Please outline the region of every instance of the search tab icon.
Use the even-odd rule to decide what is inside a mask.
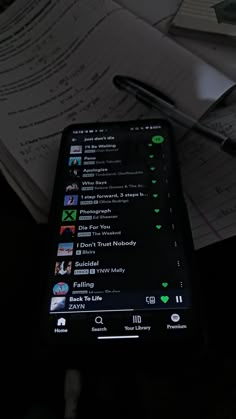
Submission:
[[[96,318],[95,316],[95,323],[98,324],[102,324],[103,326],[103,318],[101,316],[97,316]]]

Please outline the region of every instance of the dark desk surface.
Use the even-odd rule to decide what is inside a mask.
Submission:
[[[1,209],[2,263],[1,278],[4,289],[2,296],[5,311],[0,311],[4,317],[4,325],[1,324],[4,350],[3,365],[3,377],[8,396],[16,401],[15,406],[23,406],[33,400],[38,400],[36,395],[41,391],[43,386],[45,394],[50,394],[50,401],[58,398],[58,388],[60,388],[61,400],[63,400],[62,389],[63,377],[60,370],[56,369],[53,373],[31,364],[31,339],[38,326],[41,300],[42,280],[39,276],[40,266],[43,260],[47,233],[47,225],[37,225],[20,201],[1,176],[0,182],[2,201]],[[208,247],[196,252],[200,273],[200,282],[202,294],[202,303],[204,307],[209,339],[209,348],[214,357],[213,366],[214,385],[222,385],[221,381],[231,383],[234,377],[229,378],[229,371],[236,371],[236,362],[235,325],[234,321],[235,309],[234,283],[235,279],[236,237]],[[121,387],[125,386],[125,380],[121,377]]]

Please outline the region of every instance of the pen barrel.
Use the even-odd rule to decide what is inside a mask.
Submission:
[[[153,106],[157,109],[161,111],[170,118],[174,121],[183,126],[190,129],[197,126],[198,125],[198,121],[192,117],[186,114],[174,106],[168,105],[165,102],[161,101],[158,97],[158,101],[156,98],[156,103],[151,105]]]
[[[227,137],[223,134],[216,132],[209,128],[205,126],[198,123],[194,127],[194,129],[198,132],[202,134],[220,147],[221,150],[229,154],[234,157],[236,157],[236,140],[235,140],[231,138]]]
[[[224,151],[232,156],[236,156],[236,141],[227,137],[223,134],[219,133],[200,123],[195,119],[182,111],[176,107],[173,101],[170,101],[156,90],[137,80],[129,77],[119,76],[115,76],[113,80],[115,85],[119,88],[123,89],[134,96],[139,100],[152,107],[160,111],[170,119],[191,130],[192,129],[201,134],[206,138],[207,138],[217,145]]]
[[[217,144],[222,147],[225,141],[226,142],[228,139],[228,137],[227,137],[223,134],[217,132],[206,126],[199,123],[196,123],[193,128],[198,132],[202,134],[206,137],[207,137]]]
[[[172,109],[172,112],[168,112],[169,117],[174,120],[178,123],[203,135],[206,139],[210,140],[212,144],[214,144],[219,147],[223,151],[229,154],[234,157],[236,157],[236,140],[230,138],[200,123],[190,116],[185,114],[181,111],[175,108],[176,109]]]

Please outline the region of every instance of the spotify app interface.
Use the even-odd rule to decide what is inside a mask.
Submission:
[[[87,127],[79,126],[68,131],[61,159],[61,168],[56,185],[55,210],[53,215],[55,236],[52,248],[51,264],[48,280],[48,323],[50,337],[81,342],[83,341],[121,339],[153,340],[174,335],[185,336],[191,328],[191,299],[190,286],[191,280],[186,251],[185,234],[184,229],[188,228],[183,221],[186,217],[175,159],[167,126],[160,121],[146,121],[142,123],[105,124]]]

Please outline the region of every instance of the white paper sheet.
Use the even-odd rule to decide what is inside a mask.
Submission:
[[[206,139],[196,134],[192,134],[179,144],[179,154],[182,167],[182,177],[184,189],[188,206],[195,247],[199,248],[230,237],[236,235],[236,163],[234,158],[221,151]],[[204,122],[214,129],[236,139],[236,104],[232,106],[213,112]]]
[[[111,80],[116,73],[125,74],[140,78],[163,90],[175,100],[178,106],[197,118],[233,84],[230,80],[174,43],[158,31],[128,12],[112,1],[81,0],[55,1],[48,2],[44,1],[34,2],[25,0],[18,9],[19,23],[13,25],[14,16],[8,15],[8,25],[0,19],[0,27],[5,26],[5,30],[0,36],[0,79],[1,135],[1,155],[6,147],[17,163],[7,165],[6,175],[15,189],[36,218],[42,221],[48,212],[54,176],[61,130],[72,122],[141,118],[147,113],[147,108],[114,87]],[[42,216],[40,219],[38,208],[32,209],[32,201],[42,208]],[[23,168],[20,175],[17,167],[20,163]],[[7,37],[8,41],[1,44],[1,40]],[[26,7],[29,13],[21,13]],[[190,190],[186,187],[187,195]]]
[[[197,39],[197,33],[195,39],[187,37],[178,36],[173,38],[181,45],[210,64],[229,77],[234,80],[236,80],[236,67],[235,50],[235,46],[217,41],[210,41],[206,39]],[[235,99],[236,102],[236,96]]]
[[[199,36],[198,30],[192,37],[187,34],[184,36],[179,35],[173,38],[183,46],[215,67],[232,79],[236,81],[236,70],[235,49],[235,45],[226,41],[220,43],[218,38],[214,41],[213,39],[209,40],[209,37],[203,35]],[[183,14],[186,13],[186,18],[191,27],[191,20],[188,15],[191,14],[196,18],[198,16],[199,21],[207,22],[206,30],[209,30],[208,17],[210,13],[211,20],[215,12],[211,6],[220,2],[215,1],[195,0],[191,0],[187,2],[185,0],[177,15],[181,15],[181,9]],[[222,22],[217,28],[222,27]],[[234,29],[235,25],[231,25],[232,29]],[[212,20],[216,21],[215,15]],[[208,6],[208,13],[206,13],[206,9]],[[234,96],[234,100],[236,101],[236,96]]]
[[[40,2],[32,9],[20,37],[12,36],[7,44],[5,42],[0,51],[1,76],[0,97],[1,102],[3,142],[46,197],[50,201],[60,135],[60,131],[71,122],[133,118],[140,116],[144,111],[143,106],[116,89],[112,83],[113,76],[118,73],[127,74],[138,77],[159,87],[176,100],[178,106],[198,118],[223,93],[232,85],[231,81],[166,38],[159,32],[110,1],[87,0],[78,2],[74,0],[62,1]],[[18,28],[9,31],[10,35]],[[39,15],[39,20],[33,17]]]
[[[136,15],[153,25],[158,25],[164,20],[174,15],[176,12],[182,0],[124,0],[116,0],[116,2],[129,10]]]

